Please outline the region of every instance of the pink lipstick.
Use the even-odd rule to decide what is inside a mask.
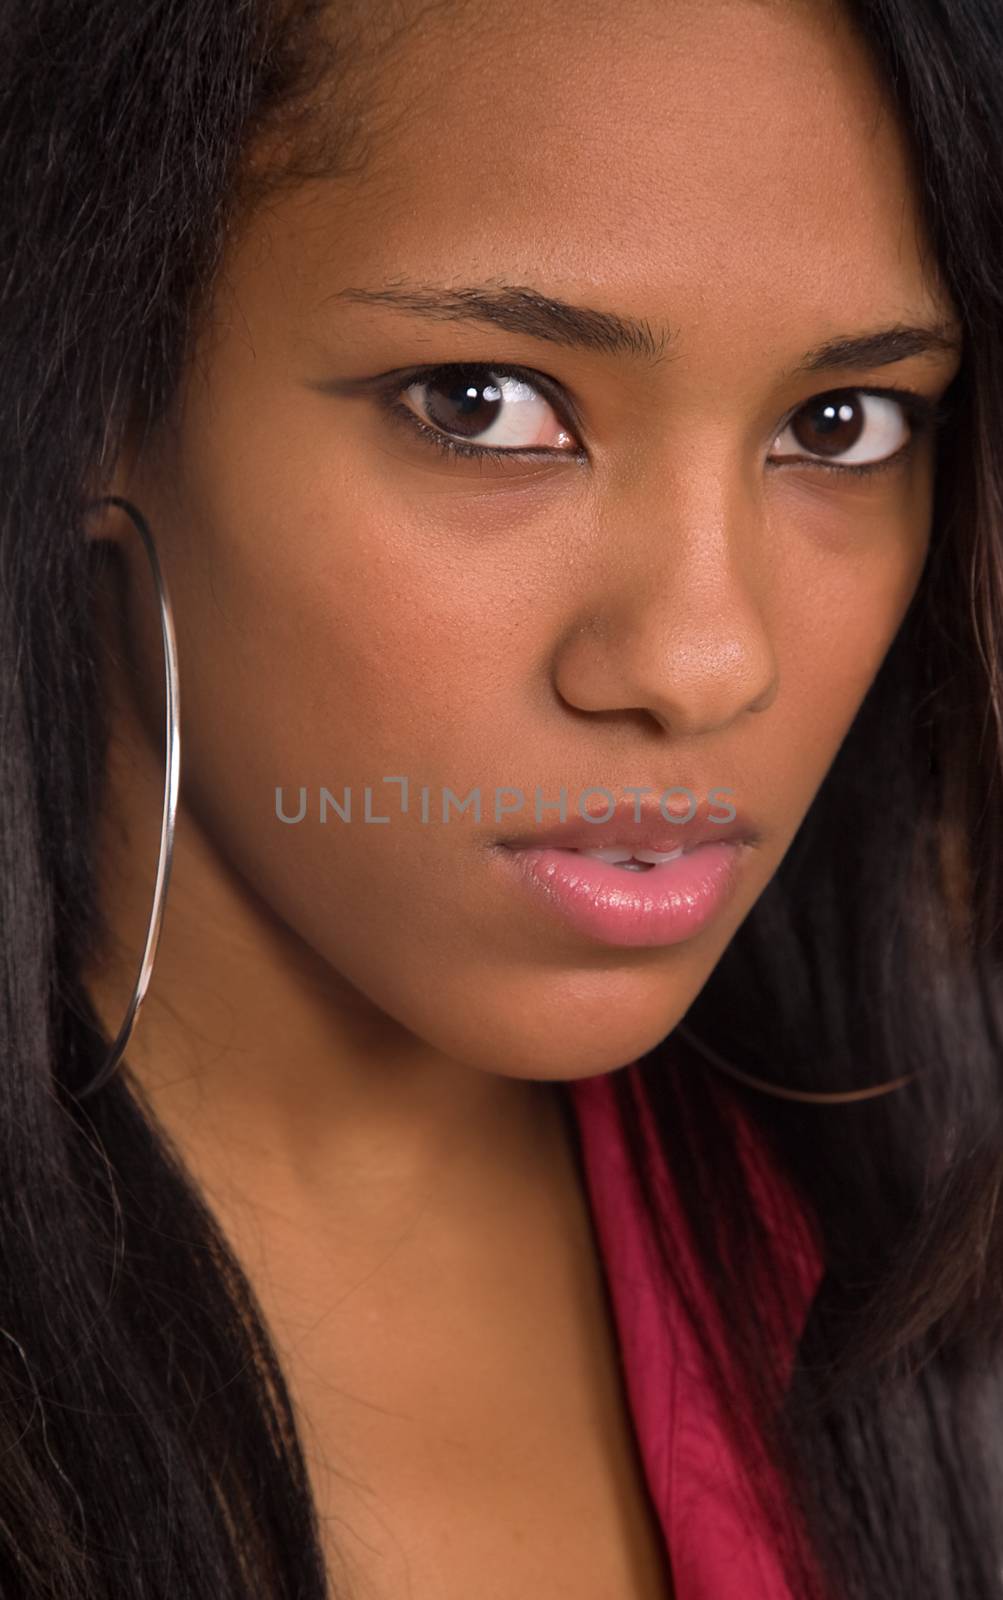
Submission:
[[[637,819],[633,805],[600,822],[574,818],[561,825],[500,842],[496,852],[504,869],[513,874],[538,904],[586,937],[613,946],[667,946],[691,938],[709,924],[727,902],[737,886],[741,862],[757,838],[754,828],[737,814],[722,822],[699,816],[685,822],[667,822],[663,813],[642,812]]]

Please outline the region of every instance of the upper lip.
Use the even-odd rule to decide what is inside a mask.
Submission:
[[[735,816],[726,820],[714,821],[725,803],[718,801],[711,806],[700,808],[688,821],[668,822],[658,805],[638,807],[634,799],[618,804],[610,818],[590,822],[577,815],[547,827],[496,841],[509,849],[545,848],[592,849],[632,845],[648,851],[669,852],[682,845],[689,850],[709,842],[755,842],[759,834],[750,820],[735,808]]]

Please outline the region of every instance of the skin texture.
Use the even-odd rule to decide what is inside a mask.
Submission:
[[[937,399],[958,370],[951,352],[832,373],[792,373],[806,351],[835,335],[951,319],[952,308],[924,256],[904,144],[861,46],[838,14],[816,4],[604,3],[577,9],[492,2],[434,10],[385,57],[367,171],[282,196],[235,238],[174,422],[143,457],[124,456],[106,490],[130,496],[150,520],[174,604],[181,666],[183,801],[162,951],[129,1061],[207,1184],[251,1199],[261,1238],[283,1241],[304,1329],[329,1312],[333,1251],[354,1284],[393,1250],[415,1270],[403,1303],[414,1308],[425,1241],[449,1239],[465,1267],[521,1255],[554,1183],[558,1124],[545,1085],[613,1070],[649,1049],[680,1021],[787,850],[901,622],[923,568],[930,530],[934,445],[921,436],[910,459],[870,478],[828,473],[784,426],[801,407],[832,390],[905,385]],[[665,949],[608,949],[535,912],[492,862],[492,841],[534,825],[532,816],[428,824],[399,814],[388,773],[454,791],[642,785],[728,788],[759,834],[724,913],[697,937]],[[108,682],[116,713],[101,881],[121,951],[95,956],[92,989],[113,1034],[131,987],[148,915],[162,794],[162,661],[149,570],[128,520],[109,512],[92,534],[119,543],[127,581],[107,593]],[[516,364],[547,376],[583,419],[563,456],[452,462],[382,416],[374,396],[322,388],[445,361]],[[665,342],[659,362],[567,348],[488,325],[432,319],[338,295],[395,282],[482,284],[490,279],[636,318]],[[318,790],[369,785],[390,825],[317,821]],[[893,405],[866,414],[874,456],[904,444],[910,423]],[[542,395],[520,438],[558,446],[564,422]],[[307,785],[308,819],[290,826],[275,818],[276,784],[290,814]],[[463,1339],[430,1323],[428,1346],[456,1354]],[[349,1362],[351,1339],[326,1322],[327,1347]],[[478,1290],[458,1272],[457,1304],[487,1307]]]

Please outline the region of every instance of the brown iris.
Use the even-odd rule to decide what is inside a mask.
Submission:
[[[798,413],[790,425],[799,444],[812,453],[838,455],[852,447],[860,437],[864,426],[863,406],[860,399],[844,392],[818,396]]]
[[[449,432],[473,437],[487,430],[497,418],[502,402],[502,390],[490,375],[490,369],[484,368],[486,378],[482,381],[468,370],[454,374],[444,373],[422,383],[423,401],[428,416],[435,425]]]

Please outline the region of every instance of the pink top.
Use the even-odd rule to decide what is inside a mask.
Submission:
[[[770,1543],[742,1486],[737,1462],[701,1364],[700,1351],[668,1286],[658,1287],[659,1266],[616,1119],[611,1073],[568,1083],[580,1135],[589,1201],[613,1308],[631,1413],[648,1487],[664,1536],[677,1600],[794,1600]],[[801,1237],[794,1292],[805,1311],[820,1275],[820,1263]],[[760,1194],[767,1223],[782,1221],[777,1205],[789,1204],[780,1188]],[[633,1065],[619,1070],[636,1075]],[[670,1208],[672,1188],[665,1189]]]

